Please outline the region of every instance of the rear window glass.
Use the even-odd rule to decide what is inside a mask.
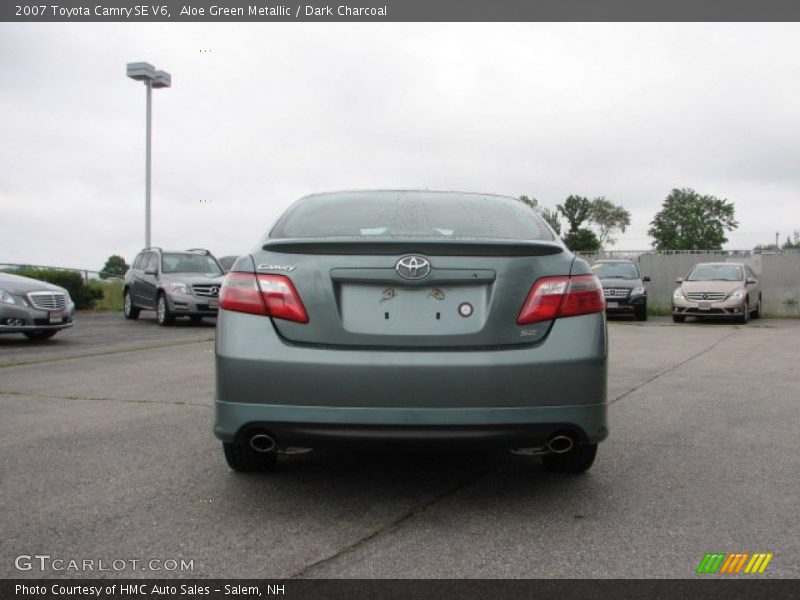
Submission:
[[[340,237],[345,238],[420,238],[544,240],[550,241],[554,238],[548,227],[532,208],[513,198],[475,194],[434,192],[355,192],[309,196],[298,201],[280,218],[270,233],[271,239]]]

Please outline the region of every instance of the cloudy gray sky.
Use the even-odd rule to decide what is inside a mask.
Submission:
[[[144,86],[125,78],[125,62],[145,60],[173,73],[173,88],[154,92],[153,242],[168,248],[208,247],[218,255],[244,253],[291,202],[309,192],[354,188],[431,188],[532,195],[551,208],[570,194],[607,197],[631,210],[632,225],[615,246],[619,249],[647,248],[647,226],[671,188],[685,186],[734,201],[740,225],[727,246],[749,248],[800,229],[800,25],[794,24],[48,24],[1,24],[0,32],[0,261],[99,269],[108,255],[118,253],[131,260],[144,241]]]

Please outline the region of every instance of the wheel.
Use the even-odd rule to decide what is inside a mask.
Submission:
[[[156,315],[157,313],[157,322],[162,326],[168,326],[174,324],[175,317],[171,313],[167,299],[164,293],[160,292],[158,297]]]
[[[646,304],[635,309],[635,317],[637,321],[647,321],[647,311]]]
[[[225,458],[228,465],[233,470],[239,472],[263,472],[272,470],[277,465],[277,452],[260,453],[245,445],[237,443],[223,442],[223,449]]]
[[[742,324],[747,324],[749,320],[750,316],[750,312],[749,303],[746,297],[742,306],[742,310],[741,314],[738,319],[738,322]]]
[[[759,297],[758,302],[751,316],[752,318],[757,319],[761,317],[762,303],[762,299],[760,294]]]
[[[32,340],[45,340],[50,338],[54,336],[59,330],[34,330],[32,331],[27,331],[23,332],[25,336]]]
[[[684,323],[686,319],[685,315],[678,315],[674,314],[673,313],[672,318],[675,323]]]
[[[595,459],[597,452],[597,444],[578,444],[566,453],[556,454],[547,454],[542,457],[544,466],[547,471],[557,473],[563,473],[578,474],[587,471],[592,465]]]
[[[134,320],[139,318],[140,313],[140,309],[135,306],[134,304],[129,290],[126,289],[124,293],[123,300],[123,312],[126,319]]]
[[[190,318],[191,322],[194,323],[199,323],[201,322],[203,318],[202,315],[191,315]]]

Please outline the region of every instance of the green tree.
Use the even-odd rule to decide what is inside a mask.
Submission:
[[[558,210],[567,220],[570,226],[569,233],[575,232],[580,229],[582,224],[590,218],[592,211],[592,204],[587,198],[574,195],[570,195],[563,204],[556,205]]]
[[[599,242],[602,248],[607,244],[612,245],[617,241],[612,235],[616,232],[624,233],[630,224],[630,212],[625,209],[621,206],[616,205],[606,198],[601,196],[592,200],[591,207],[590,220],[597,225]]]
[[[525,195],[520,195],[519,200],[531,208],[537,211],[540,216],[545,219],[558,235],[561,235],[561,223],[557,211],[543,207],[539,208],[538,200],[534,197],[529,197]]]
[[[548,223],[559,236],[561,235],[561,224],[557,210],[543,208],[540,212],[540,214]]]
[[[563,239],[564,243],[571,251],[576,252],[592,253],[601,250],[601,245],[599,239],[593,231],[587,228],[580,228],[576,230],[568,232]]]
[[[107,279],[110,277],[123,277],[129,268],[129,265],[125,262],[124,258],[118,255],[112,255],[107,260],[99,275],[101,279]]]
[[[707,195],[701,195],[689,188],[672,190],[665,200],[661,210],[655,216],[647,233],[654,239],[653,247],[660,250],[683,250],[720,249],[727,240],[724,232],[733,230],[739,225],[734,216],[734,206],[726,200]]]

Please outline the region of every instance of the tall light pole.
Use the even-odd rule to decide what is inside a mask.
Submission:
[[[146,185],[145,196],[145,247],[151,247],[151,116],[152,89],[167,88],[171,86],[171,75],[165,71],[157,70],[151,65],[145,62],[127,63],[127,76],[135,80],[144,82],[146,86],[146,168],[145,181]]]

